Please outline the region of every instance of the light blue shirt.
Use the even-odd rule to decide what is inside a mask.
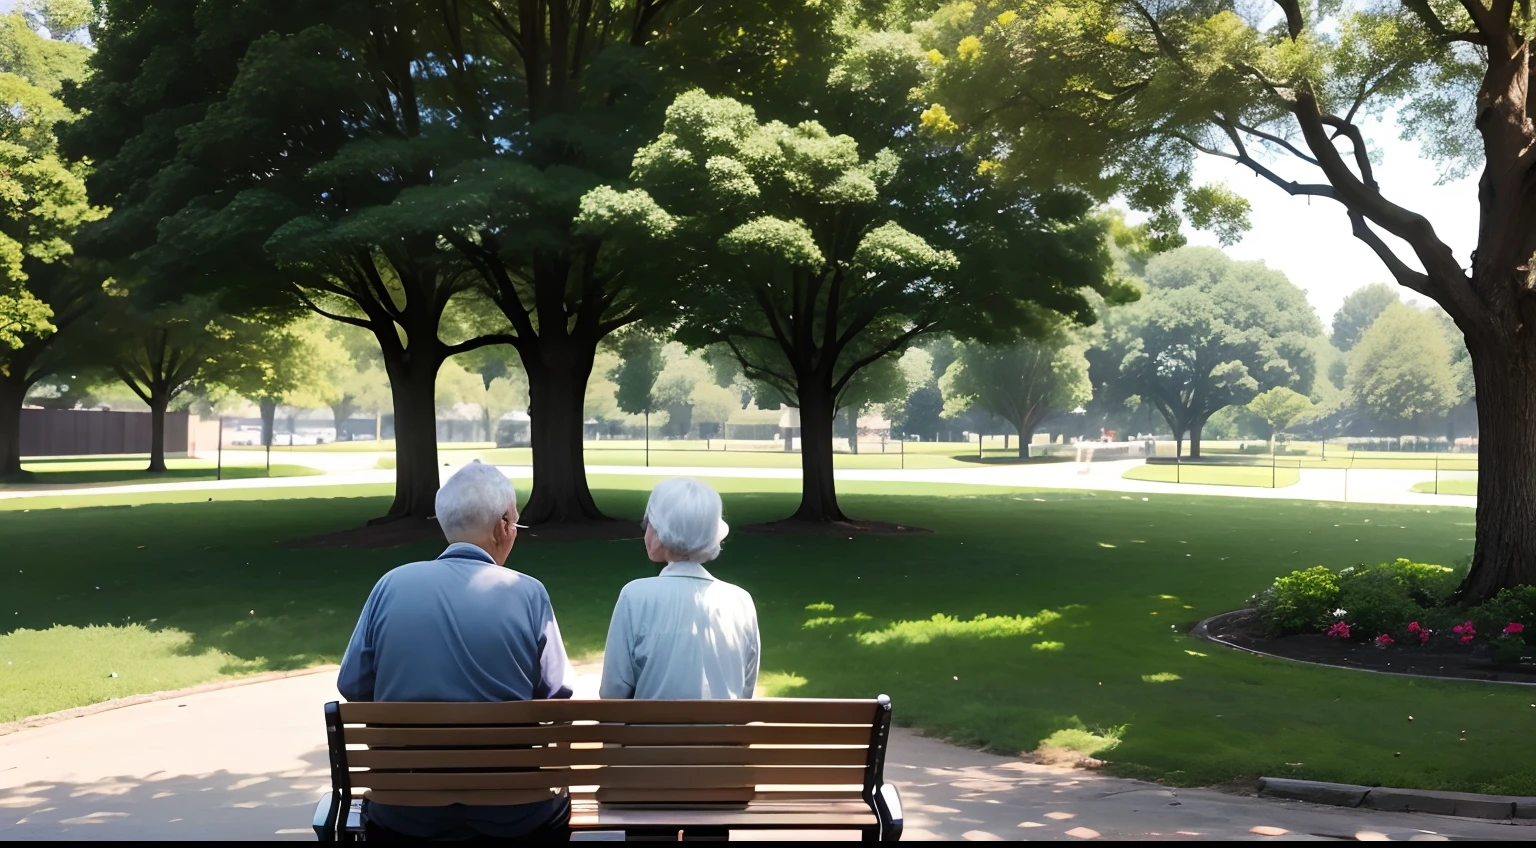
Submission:
[[[573,675],[545,587],[537,579],[497,564],[489,554],[473,544],[455,543],[435,560],[407,564],[387,572],[371,591],[341,664],[337,689],[348,701],[497,702],[571,697]],[[516,838],[568,813],[568,799],[563,794],[546,801],[517,805],[493,806],[406,807],[365,802],[364,815],[371,821],[407,836],[441,839]]]
[[[755,606],[749,593],[739,587],[714,578],[701,564],[672,562],[657,577],[634,580],[623,588],[614,611],[607,640],[600,694],[603,699],[727,699],[752,698],[759,670],[760,642]]]
[[[407,564],[387,572],[372,589],[342,662],[337,687],[349,701],[495,702],[570,697],[573,674],[546,589],[539,580],[498,564],[475,544],[455,543],[435,560]]]

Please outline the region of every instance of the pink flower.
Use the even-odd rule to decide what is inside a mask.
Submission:
[[[1475,639],[1476,631],[1472,622],[1468,621],[1463,624],[1453,627],[1453,632],[1461,637],[1459,641],[1462,644],[1467,644]]]
[[[1393,644],[1394,640],[1387,634],[1384,633],[1375,638],[1375,643],[1378,648],[1385,648]]]
[[[1509,635],[1517,635],[1522,633],[1524,628],[1522,623],[1516,622],[1511,622],[1502,632]]]
[[[1326,635],[1331,638],[1350,639],[1350,625],[1345,622],[1341,621],[1335,623],[1327,630]]]
[[[1417,620],[1409,624],[1407,628],[1408,632],[1414,634],[1418,634],[1423,630]]]

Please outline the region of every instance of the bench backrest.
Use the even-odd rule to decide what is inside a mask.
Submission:
[[[890,719],[889,698],[870,700],[769,699],[694,701],[596,701],[554,700],[495,703],[329,703],[325,710],[334,788],[347,796],[364,787],[368,798],[381,803],[417,806],[519,804],[549,797],[552,788],[596,789],[598,800],[615,803],[738,803],[767,798],[872,799],[881,786]]]

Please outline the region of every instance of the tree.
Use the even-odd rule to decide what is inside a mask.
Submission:
[[[1139,303],[1126,307],[1112,330],[1123,356],[1117,371],[1126,395],[1138,395],[1162,414],[1180,444],[1187,433],[1191,458],[1199,458],[1202,426],[1211,415],[1228,406],[1246,404],[1261,391],[1282,386],[1309,391],[1316,370],[1310,343],[1322,330],[1302,291],[1277,272],[1258,262],[1234,262],[1215,248],[1183,248],[1155,258],[1147,266],[1148,293]]]
[[[626,414],[646,416],[648,429],[649,415],[656,405],[655,390],[657,380],[664,366],[661,341],[644,331],[632,330],[624,333],[617,343],[619,363],[608,375],[616,386],[615,401],[618,409]]]
[[[945,373],[939,384],[943,394],[945,414],[950,417],[974,407],[979,407],[1009,422],[1017,430],[1019,458],[1028,458],[1030,440],[1037,427],[1051,414],[1071,410],[1090,401],[1092,394],[1084,343],[1064,327],[1057,327],[1037,338],[1021,340],[1010,345],[992,346],[969,344],[961,346],[958,357]]]
[[[880,32],[855,41],[828,86],[853,102],[851,123],[883,127],[883,133],[865,127],[865,136],[889,145],[865,154],[854,136],[834,134],[816,121],[760,123],[750,106],[696,91],[680,95],[668,109],[663,133],[635,157],[635,190],[598,189],[583,198],[583,223],[604,232],[640,234],[642,246],[664,238],[686,284],[680,337],[695,346],[727,343],[750,379],[767,383],[800,410],[802,441],[802,498],[794,519],[842,522],[832,471],[833,420],[840,396],[862,368],[901,351],[922,335],[962,323],[980,309],[1001,326],[1023,314],[1030,299],[1048,300],[1066,312],[1086,307],[1077,291],[1086,285],[1110,289],[1101,228],[1079,196],[1024,197],[989,184],[986,171],[958,145],[925,128],[917,109],[877,96],[919,81],[927,60],[910,37]],[[961,274],[958,250],[974,261]]]
[[[66,102],[90,113],[63,135],[67,153],[98,163],[88,183],[92,198],[113,206],[113,215],[89,233],[88,249],[171,296],[219,290],[224,298],[267,309],[296,300],[326,318],[367,330],[378,343],[393,397],[397,450],[395,498],[385,519],[429,519],[438,483],[434,389],[439,367],[447,358],[500,340],[492,333],[456,340],[441,337],[445,316],[478,285],[473,268],[441,237],[456,227],[459,206],[449,194],[430,191],[467,155],[445,100],[444,65],[426,59],[444,40],[459,36],[454,3],[445,7],[352,0],[332,4],[252,3],[233,16],[205,14],[193,0],[105,2],[92,78],[66,95]]]
[[[1075,0],[1051,5],[1056,15],[1019,16],[990,28],[980,9],[956,17],[1001,74],[964,90],[974,98],[945,100],[959,113],[958,123],[984,123],[1013,154],[1010,166],[1070,139],[1071,168],[1056,167],[1056,179],[1125,191],[1134,204],[1176,221],[1181,199],[1194,222],[1225,223],[1235,238],[1244,223],[1241,204],[1218,202],[1231,196],[1191,186],[1194,153],[1225,157],[1288,194],[1333,201],[1316,208],[1343,208],[1353,234],[1374,252],[1397,283],[1440,304],[1464,335],[1477,385],[1480,446],[1498,459],[1479,474],[1475,550],[1462,594],[1469,602],[1486,599],[1502,588],[1536,581],[1536,346],[1525,316],[1536,269],[1529,260],[1536,251],[1536,159],[1527,154],[1536,140],[1529,57],[1536,34],[1528,3],[1511,0],[1412,0],[1398,4],[1362,4],[1301,0],[1238,4],[1191,0]],[[1377,178],[1365,122],[1391,110],[1447,175],[1479,172],[1477,243],[1468,263],[1461,261],[1424,215],[1394,200],[1392,190]]]
[[[1285,387],[1276,387],[1258,395],[1247,405],[1247,409],[1265,421],[1269,428],[1271,445],[1282,431],[1307,418],[1314,410],[1314,404],[1307,396]]]
[[[104,311],[97,328],[102,342],[96,350],[102,364],[111,367],[126,386],[149,407],[151,417],[151,447],[147,472],[165,472],[165,415],[173,401],[200,381],[211,382],[224,378],[251,360],[252,338],[248,335],[250,328],[230,319],[227,312],[212,298],[190,298],[168,305],[145,304],[127,291],[117,291],[111,311]]]
[[[1348,294],[1332,320],[1332,342],[1340,351],[1349,351],[1370,326],[1390,305],[1401,302],[1396,287],[1383,283],[1374,283],[1358,289]]]
[[[1392,432],[1403,434],[1424,417],[1445,413],[1457,400],[1457,380],[1452,367],[1449,347],[1433,316],[1408,306],[1396,304],[1389,307],[1360,338],[1352,352],[1346,386],[1355,404]]]
[[[62,27],[45,38],[44,22],[68,4],[41,1],[27,6],[25,15],[14,11],[0,16],[0,97],[8,106],[0,112],[0,477],[20,474],[20,417],[23,400],[34,385],[66,366],[81,323],[100,294],[100,279],[73,261],[72,241],[78,228],[105,213],[88,202],[80,168],[63,163],[57,154],[54,125],[74,116],[57,98],[63,80],[83,75],[88,49],[61,41]]]

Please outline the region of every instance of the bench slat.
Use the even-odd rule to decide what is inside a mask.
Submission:
[[[611,790],[604,792],[604,803],[622,803],[671,804],[695,806],[706,803],[751,803],[751,809],[767,812],[789,807],[797,809],[829,807],[838,810],[868,811],[860,790],[811,790],[798,788],[774,791],[729,789],[651,790]],[[472,805],[503,805],[533,803],[549,799],[549,789],[531,790],[407,791],[377,790],[356,793],[354,797],[366,797],[373,802],[406,806],[446,806],[457,803]],[[596,809],[598,804],[592,788],[571,789],[573,809]]]
[[[588,720],[632,724],[728,724],[753,722],[819,724],[874,724],[880,707],[874,700],[765,699],[736,700],[653,701],[551,700],[492,703],[430,703],[408,702],[382,703],[344,703],[339,706],[342,721],[348,724],[409,725],[507,725]]]
[[[867,745],[870,739],[870,725],[866,724],[843,726],[750,724],[724,725],[673,726],[606,724],[556,724],[532,727],[357,727],[345,729],[347,743],[394,747],[485,747],[585,743],[662,746],[758,744],[811,745]]]
[[[712,765],[813,766],[864,766],[867,758],[867,748],[751,748],[735,746],[629,747],[574,749],[566,747],[525,750],[373,750],[348,752],[350,766],[372,769],[511,768],[593,765],[604,766],[691,766]],[[353,777],[354,782],[367,780],[359,775]]]
[[[619,766],[597,769],[545,769],[535,772],[509,773],[388,773],[366,772],[353,775],[354,784],[374,790],[417,790],[428,791],[533,789],[577,785],[595,785],[616,789],[699,789],[772,785],[862,786],[864,774],[863,767],[690,766],[686,767]]]

